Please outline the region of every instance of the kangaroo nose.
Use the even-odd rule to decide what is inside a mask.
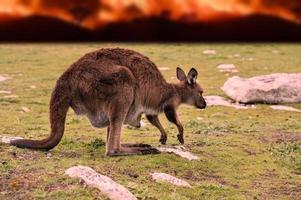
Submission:
[[[200,106],[197,107],[200,109],[205,109],[207,105],[206,101],[204,100]]]

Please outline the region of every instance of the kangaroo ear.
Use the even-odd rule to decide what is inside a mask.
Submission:
[[[197,70],[195,68],[191,68],[191,69],[188,74],[188,82],[189,84],[193,84],[196,83],[197,78],[198,74]]]
[[[176,71],[178,80],[183,81],[187,79],[187,78],[184,71],[179,67],[177,67]]]

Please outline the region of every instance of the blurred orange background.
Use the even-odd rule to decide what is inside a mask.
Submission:
[[[70,38],[58,33],[63,31],[68,35],[72,34],[71,39],[80,40],[100,40],[104,39],[117,40],[135,40],[135,36],[138,40],[162,40],[169,38],[165,31],[171,31],[170,35],[177,35],[171,37],[171,39],[180,40],[223,40],[223,38],[219,38],[219,34],[224,35],[224,40],[237,40],[233,37],[229,37],[236,31],[242,34],[238,39],[245,40],[263,40],[268,39],[267,35],[272,35],[271,39],[280,40],[300,40],[301,4],[301,0],[179,0],[68,0],[0,0],[0,40],[62,40]],[[185,33],[177,33],[177,30],[181,31],[186,27]],[[147,31],[142,31],[140,35],[137,33],[146,27]],[[118,36],[117,31],[122,34],[122,37]],[[282,34],[275,33],[278,29]],[[43,38],[38,32],[44,33]],[[50,28],[46,31],[47,23]],[[189,32],[194,32],[190,37]],[[49,33],[48,38],[44,34]],[[147,35],[148,34],[155,34],[155,36]],[[131,36],[131,31],[135,33]]]

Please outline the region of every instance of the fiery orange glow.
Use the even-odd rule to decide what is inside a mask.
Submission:
[[[204,23],[209,23],[255,14],[262,14],[282,18],[295,23],[300,23],[301,19],[301,1],[299,0],[210,0],[88,0],[84,1],[80,0],[1,0],[0,5],[0,19],[10,16],[18,17],[35,16],[33,15],[54,17],[89,29],[97,29],[114,22],[125,22],[140,18],[155,17],[162,17],[170,20],[191,23],[201,22]]]

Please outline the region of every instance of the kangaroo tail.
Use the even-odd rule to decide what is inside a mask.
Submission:
[[[51,132],[49,137],[45,139],[41,140],[35,140],[23,139],[11,140],[10,145],[16,146],[22,148],[27,148],[47,151],[53,148],[60,142],[64,132],[66,115],[69,107],[71,98],[69,85],[62,76],[57,82],[55,87],[52,93],[50,103],[50,116]]]

